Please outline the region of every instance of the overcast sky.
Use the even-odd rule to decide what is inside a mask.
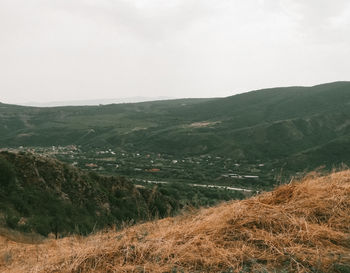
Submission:
[[[202,97],[227,96],[255,89],[278,86],[309,85],[340,80],[350,80],[350,0],[345,0],[0,0],[0,101],[10,103],[60,101],[104,98],[147,97]]]

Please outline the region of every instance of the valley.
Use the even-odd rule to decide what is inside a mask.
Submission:
[[[350,144],[350,82],[336,82],[309,87],[298,87],[276,88],[254,91],[225,98],[168,100],[142,103],[40,108],[0,104],[0,149],[31,150],[53,155],[60,160],[87,170],[93,170],[100,173],[153,180],[180,181],[188,183],[214,184],[248,188],[271,189],[274,185],[288,181],[293,177],[301,177],[306,173],[320,167],[329,170],[349,164]]]
[[[239,186],[244,188],[258,190],[272,188],[277,171],[258,161],[254,163],[244,162],[238,163],[229,158],[216,157],[209,155],[178,157],[172,155],[148,153],[149,154],[141,154],[140,152],[130,153],[111,149],[103,150],[96,148],[87,150],[73,145],[68,146],[36,147],[21,147],[3,150],[14,152],[32,152],[55,158],[83,170],[96,172],[100,174],[122,176],[126,177],[132,181],[143,181],[141,180],[176,182],[190,184],[196,183],[205,184],[214,184],[218,186]]]
[[[350,161],[350,82],[337,82],[311,87],[296,87],[265,89],[225,98],[171,100],[140,103],[42,108],[0,104],[0,245],[0,270],[7,272],[27,272],[36,263],[35,272],[106,272],[107,268],[123,272],[348,272],[348,245],[349,171],[332,172],[347,169]],[[22,263],[19,257],[27,257]],[[315,260],[316,251],[320,258]]]
[[[225,98],[171,100],[126,104],[90,106],[51,107],[45,108],[0,104],[0,155],[4,170],[10,169],[12,186],[1,189],[0,224],[25,232],[34,231],[46,236],[52,232],[59,236],[65,236],[70,233],[85,234],[113,225],[120,226],[130,222],[135,223],[175,215],[187,209],[212,206],[224,201],[248,198],[260,192],[269,191],[278,185],[299,179],[317,168],[317,173],[326,174],[335,169],[346,169],[350,162],[350,82],[336,82],[312,87],[293,87],[258,90]],[[45,209],[38,205],[41,197],[52,205]]]
[[[105,0],[52,1],[0,0],[0,273],[350,273],[350,12],[350,1],[252,0],[219,1]]]

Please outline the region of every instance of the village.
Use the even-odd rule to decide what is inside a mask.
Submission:
[[[16,152],[25,152],[36,153],[46,156],[56,158],[71,165],[89,171],[93,171],[102,174],[123,176],[135,181],[142,179],[149,181],[183,182],[190,184],[207,184],[230,187],[238,187],[248,189],[264,189],[272,185],[275,179],[275,173],[270,164],[259,162],[248,162],[242,161],[238,162],[232,159],[213,155],[203,155],[187,157],[178,157],[171,155],[148,152],[130,152],[123,150],[108,148],[103,149],[99,148],[85,148],[74,145],[66,146],[34,147],[28,147],[6,148],[5,150]]]

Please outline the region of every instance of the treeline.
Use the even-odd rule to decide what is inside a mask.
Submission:
[[[181,207],[193,207],[195,208],[212,206],[220,202],[225,201],[236,199],[240,200],[248,196],[239,191],[234,191],[225,189],[204,187],[198,187],[192,186],[188,184],[179,182],[171,182],[168,184],[159,184],[156,186],[160,193],[164,195],[172,198],[179,201]]]

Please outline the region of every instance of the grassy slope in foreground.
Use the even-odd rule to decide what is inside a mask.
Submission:
[[[75,237],[47,241],[39,245],[25,245],[8,241],[1,250],[0,257],[3,257],[0,266],[0,272],[350,272],[350,171],[343,171],[324,177],[314,177],[310,176],[299,183],[294,183],[282,186],[274,191],[243,201],[229,202],[210,209],[204,209],[192,214],[152,222],[125,229],[119,232],[102,233],[85,238]]]

